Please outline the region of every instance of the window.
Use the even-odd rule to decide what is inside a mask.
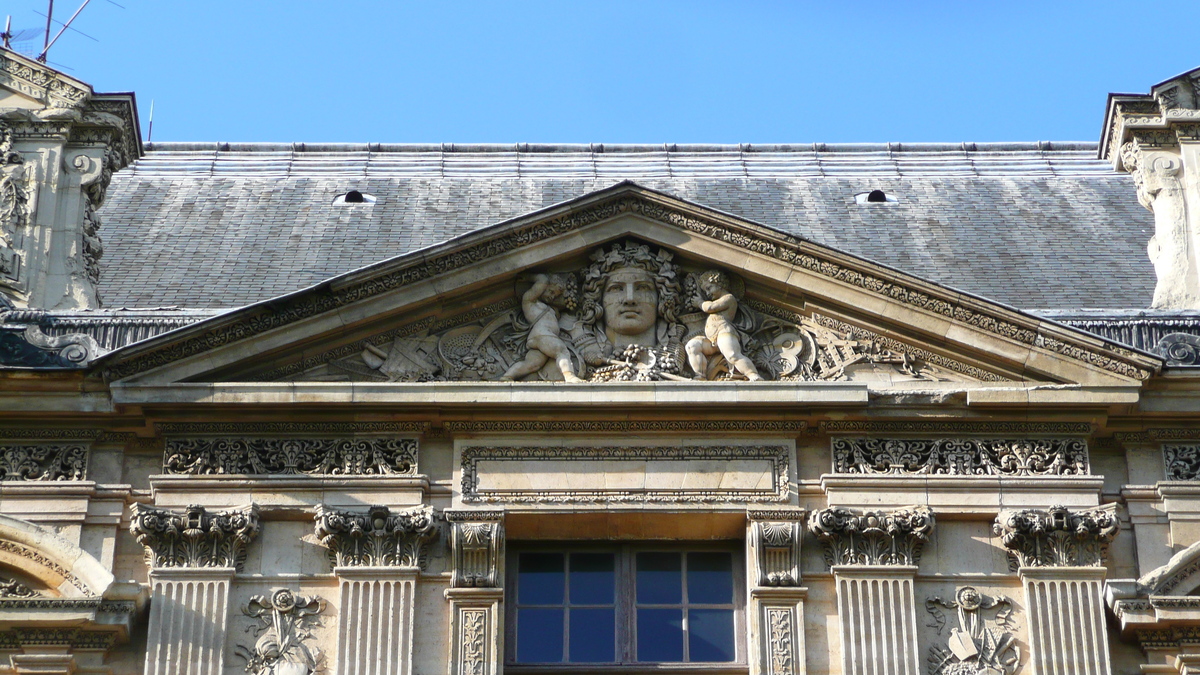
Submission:
[[[517,665],[691,663],[744,663],[739,635],[743,635],[740,557],[730,548],[626,546],[618,548],[545,548],[514,550],[509,563],[508,663]]]

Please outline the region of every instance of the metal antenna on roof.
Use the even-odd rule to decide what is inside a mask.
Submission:
[[[147,139],[147,143],[150,143],[152,139],[153,126],[154,108],[154,100],[152,99],[150,108],[149,117],[149,122]]]
[[[43,49],[36,59],[40,62],[45,63],[47,52],[53,45],[70,26],[86,6],[89,4],[90,0],[84,0],[80,6],[54,37],[52,40],[49,36],[52,25],[53,8],[54,0],[48,0],[48,6],[46,32],[46,41]]]
[[[11,16],[7,16],[4,32],[0,33],[0,43],[4,48],[12,51],[25,52],[29,50],[21,46],[21,44],[30,42],[36,38],[42,31],[38,28],[18,29],[14,30],[11,26]]]

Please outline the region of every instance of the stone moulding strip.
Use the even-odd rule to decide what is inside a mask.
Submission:
[[[1120,443],[1151,443],[1163,441],[1200,441],[1200,428],[1152,428],[1144,431],[1132,432],[1120,432],[1114,433],[1113,438]]]
[[[1027,434],[1073,436],[1089,436],[1095,429],[1091,423],[1053,422],[986,421],[880,421],[828,420],[820,422],[819,431],[828,434],[870,433],[900,433],[904,434],[939,433],[974,434]]]
[[[67,441],[91,441],[102,440],[108,432],[101,429],[83,428],[58,428],[0,427],[0,439],[7,440],[44,440]]]
[[[1046,350],[1120,376],[1138,380],[1148,379],[1162,367],[1150,357],[1099,339],[1101,347],[1085,344],[1064,332],[1057,337],[1043,333],[1041,322],[1031,317],[980,311],[979,304],[946,289],[901,280],[898,276],[887,278],[848,267],[835,251],[743,221],[701,214],[684,203],[659,194],[622,188],[615,194],[598,196],[593,203],[537,216],[518,226],[506,228],[496,234],[473,237],[473,242],[460,247],[446,247],[423,256],[408,256],[397,268],[363,279],[360,272],[326,284],[317,292],[298,293],[226,319],[219,318],[194,335],[177,342],[147,345],[124,358],[105,359],[104,376],[110,380],[124,378],[409,285],[625,214],[634,214],[760,254],[825,277],[925,311],[944,316],[1019,343]]]
[[[407,421],[393,422],[282,422],[261,421],[257,422],[241,422],[155,423],[155,427],[159,433],[169,436],[179,435],[262,434],[385,434],[392,433],[401,434],[422,433],[428,431],[430,424],[426,422]]]
[[[499,421],[448,421],[443,424],[443,428],[452,433],[517,433],[540,432],[570,433],[623,432],[740,432],[795,433],[803,432],[807,427],[807,422],[796,420],[749,420],[743,421],[731,420],[668,420],[662,421],[648,420],[642,421],[632,420],[561,421],[555,420]]]
[[[1090,474],[1087,441],[1081,438],[946,438],[934,439],[870,437],[833,437],[831,441],[833,473],[840,475],[882,475],[905,476],[931,475],[988,476],[1084,476]]]
[[[576,448],[546,447],[466,446],[461,451],[461,490],[463,503],[571,504],[576,503],[659,503],[663,504],[773,502],[787,501],[789,493],[789,464],[791,448],[785,445],[748,445],[742,446],[619,446]],[[609,461],[766,460],[772,464],[772,486],[768,489],[639,489],[543,490],[484,491],[479,489],[478,463],[482,461],[535,461],[540,460]]]

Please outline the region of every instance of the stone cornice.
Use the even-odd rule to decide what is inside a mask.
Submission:
[[[695,235],[730,244],[899,303],[945,317],[1005,339],[1053,353],[1124,378],[1143,381],[1161,369],[1161,360],[1129,349],[878,266],[824,247],[630,184],[622,184],[571,203],[481,231],[416,255],[407,255],[338,277],[313,288],[194,324],[162,339],[151,339],[100,358],[102,372],[108,380],[125,378],[403,287],[626,214],[635,215],[675,227]]]
[[[14,52],[0,49],[0,84],[40,102],[47,107],[56,108],[69,108],[86,104],[93,94],[91,87],[84,83],[61,73],[41,63],[24,57]]]
[[[1097,567],[1103,565],[1110,544],[1118,532],[1118,521],[1112,508],[1103,508],[1081,511],[1072,511],[1061,505],[1045,510],[1004,511],[997,516],[993,529],[1021,567]]]
[[[511,420],[469,421],[446,421],[442,427],[451,433],[659,433],[692,433],[725,432],[796,434],[806,430],[807,422],[799,420]]]
[[[1195,100],[1193,91],[1200,78],[1200,68],[1180,75],[1154,86],[1149,94],[1110,94],[1098,157],[1110,160],[1118,170],[1129,170],[1120,151],[1129,140],[1144,147],[1161,147],[1177,145],[1180,140],[1193,140],[1200,131],[1200,101]]]

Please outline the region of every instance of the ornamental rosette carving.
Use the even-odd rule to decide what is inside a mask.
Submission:
[[[832,507],[815,511],[808,518],[808,528],[825,546],[825,561],[830,565],[917,565],[923,545],[928,541],[934,526],[934,513],[926,507],[915,506],[893,511],[858,511],[843,507]]]
[[[318,504],[315,520],[315,535],[328,550],[331,563],[334,567],[355,566],[395,566],[424,568],[427,562],[426,551],[427,544],[438,536],[437,519],[433,508],[423,505],[395,511],[381,506],[373,506],[365,512],[337,511]]]
[[[1103,565],[1110,544],[1118,532],[1118,521],[1113,509],[1105,508],[1082,511],[1072,511],[1063,506],[1054,506],[1047,510],[1004,511],[999,514],[992,529],[1001,537],[1003,544],[1022,567],[1096,566]]]
[[[0,445],[0,480],[9,481],[85,481],[89,452],[88,444],[68,443],[29,444],[8,444]]]
[[[152,568],[201,567],[225,567],[239,569],[245,560],[247,546],[259,532],[258,510],[255,504],[238,511],[211,512],[200,506],[191,505],[182,513],[135,503],[132,508],[130,531],[141,545],[145,547],[147,564]]]
[[[197,475],[287,474],[351,476],[366,475],[415,475],[417,463],[417,440],[409,438],[340,438],[213,437],[203,438],[169,439],[166,444],[164,471],[170,474]]]
[[[832,441],[834,474],[896,475],[1034,476],[1066,476],[1089,475],[1088,444],[1085,439],[976,439],[968,438],[928,440],[916,439],[836,438]]]

